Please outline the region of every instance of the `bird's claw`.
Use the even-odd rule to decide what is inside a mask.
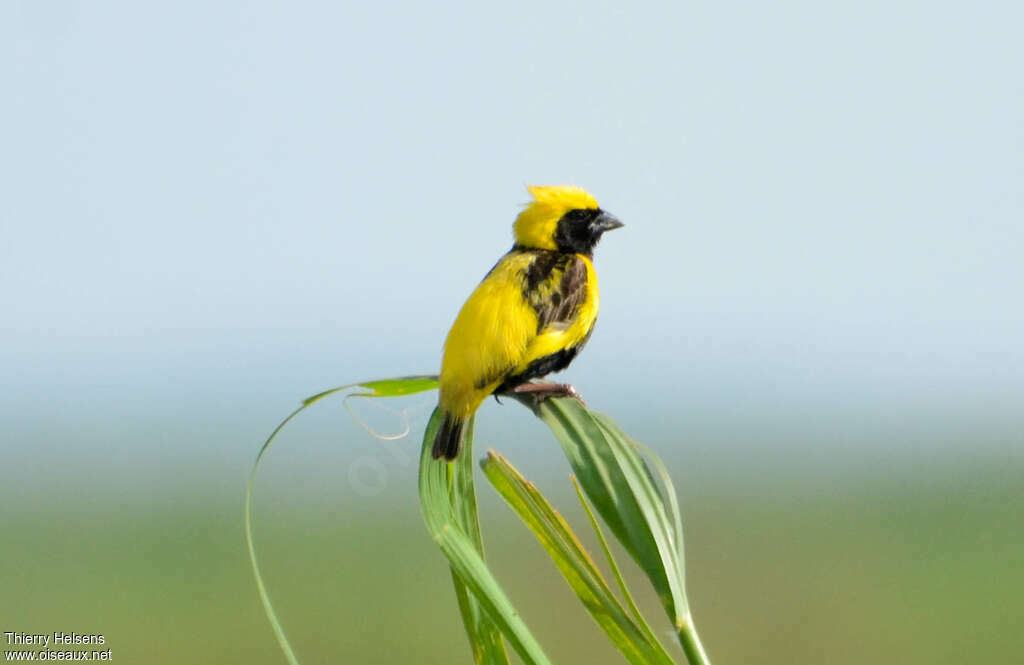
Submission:
[[[579,392],[570,384],[565,384],[566,392],[565,390],[565,395],[573,398],[579,402],[582,407],[587,408],[587,404]]]
[[[527,382],[511,388],[511,392],[518,394],[529,394],[532,398],[534,406],[538,406],[545,400],[552,397],[571,397],[576,400],[586,409],[587,404],[577,390],[570,384],[548,383],[550,382],[541,383]]]

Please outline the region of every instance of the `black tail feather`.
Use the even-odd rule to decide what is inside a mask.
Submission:
[[[443,458],[450,461],[455,459],[458,455],[460,451],[462,442],[463,422],[455,420],[451,414],[446,414],[438,431],[432,447],[432,455],[434,459]]]

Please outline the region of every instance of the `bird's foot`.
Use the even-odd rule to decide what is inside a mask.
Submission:
[[[586,404],[582,397],[571,384],[565,384],[550,382],[526,382],[513,387],[510,392],[517,394],[527,394],[533,397],[536,405],[551,397],[571,397],[577,400],[580,404],[586,408]]]

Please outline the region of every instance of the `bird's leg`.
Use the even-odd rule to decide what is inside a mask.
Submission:
[[[582,406],[586,407],[586,404],[582,397],[571,384],[563,384],[551,382],[526,382],[513,387],[510,392],[520,394],[528,394],[532,395],[538,404],[550,397],[568,396],[577,400]]]

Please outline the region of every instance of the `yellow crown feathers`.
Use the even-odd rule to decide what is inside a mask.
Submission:
[[[580,187],[568,185],[550,185],[546,186],[528,185],[527,190],[534,196],[535,202],[551,204],[562,205],[568,210],[580,208],[597,208],[598,204],[592,195]]]

